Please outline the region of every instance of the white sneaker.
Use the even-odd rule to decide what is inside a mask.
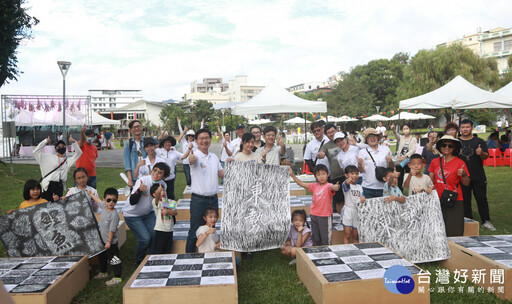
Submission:
[[[487,229],[491,230],[492,231],[496,231],[496,228],[492,225],[490,221],[485,221],[482,226]]]
[[[296,263],[296,259],[294,259],[290,261],[289,264],[290,265],[295,265]]]

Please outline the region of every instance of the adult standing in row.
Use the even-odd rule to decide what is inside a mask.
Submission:
[[[329,182],[334,185],[337,183],[342,184],[345,179],[345,176],[343,171],[340,167],[337,156],[341,149],[334,141],[334,137],[337,131],[336,125],[332,124],[327,124],[324,129],[326,135],[329,140],[328,142],[324,144],[321,150],[316,157],[323,160],[326,156],[329,163]],[[339,207],[340,213],[344,198],[343,192],[340,188],[333,196],[333,209],[336,213]]]
[[[304,159],[310,170],[312,173],[316,164],[322,164],[329,168],[329,162],[327,158],[322,159],[318,159],[317,156],[318,152],[320,151],[324,144],[325,144],[330,140],[325,136],[324,132],[323,121],[317,121],[312,123],[310,127],[312,132],[315,138],[308,143],[304,152]]]
[[[190,131],[186,126],[184,130],[181,125],[181,121],[179,117],[177,117],[177,121],[180,134],[178,141],[182,146],[182,153],[184,154],[186,153],[190,143],[194,144],[194,148],[197,148],[197,145],[195,141],[195,134],[194,130],[190,129]],[[188,158],[187,158],[182,161],[183,166],[183,170],[185,175],[187,186],[191,186],[190,164]],[[202,129],[204,125],[204,117],[201,121],[200,129]]]
[[[229,157],[233,158],[239,151],[240,153],[240,143],[241,145],[243,135],[246,133],[245,125],[243,124],[239,124],[236,126],[236,130],[235,132],[237,136],[236,138],[232,140],[229,146],[227,146],[226,151]]]
[[[88,178],[87,185],[95,189],[97,188],[96,169],[96,164],[95,162],[98,157],[98,152],[97,148],[94,144],[95,137],[93,130],[86,130],[84,126],[81,131],[81,137],[78,144],[82,151],[82,154],[76,163],[76,167],[83,167],[87,172]],[[75,181],[75,187],[77,184]]]
[[[438,133],[435,131],[429,131],[428,136],[428,141],[427,146],[423,148],[422,154],[421,154],[424,159],[426,164],[424,170],[424,174],[428,175],[428,169],[433,159],[437,158],[440,156],[440,152],[435,148],[438,138]]]
[[[410,133],[411,129],[409,124],[404,123],[401,128],[403,135],[399,135],[393,126],[393,131],[395,136],[398,141],[397,155],[398,157],[398,163],[396,166],[396,170],[401,174],[398,178],[398,186],[403,192],[403,180],[405,173],[409,173],[410,171],[409,167],[407,166],[409,157],[415,153],[418,142]]]
[[[275,144],[276,138],[278,133],[276,128],[272,126],[266,126],[263,131],[266,142],[264,146],[257,149],[256,152],[261,155],[261,159],[264,164],[276,165],[280,165],[281,157],[285,155],[286,149],[284,142],[280,135],[279,137],[277,147]]]
[[[376,174],[376,166],[383,167],[394,167],[394,163],[391,157],[391,152],[388,146],[379,145],[379,142],[382,137],[382,134],[377,132],[374,128],[367,128],[363,133],[366,145],[367,143],[369,148],[361,149],[359,152],[357,159],[359,172],[363,174],[363,180],[362,185],[365,198],[383,197],[384,181],[380,178],[379,180]]]
[[[166,194],[169,199],[175,200],[175,196],[174,189],[176,174],[176,164],[178,159],[185,160],[188,156],[188,151],[184,154],[175,149],[176,140],[173,136],[168,136],[161,142],[159,148],[156,149],[156,155],[160,158],[164,160],[166,164],[170,167],[170,173],[168,177],[164,181],[167,185]]]
[[[265,143],[262,139],[261,141],[262,134],[262,130],[260,126],[254,125],[250,128],[250,133],[255,136],[255,141],[254,145],[253,152],[256,152],[257,149],[264,146],[265,144]]]
[[[378,123],[378,127],[376,129],[377,132],[382,134],[382,136],[386,136],[387,129],[386,128],[383,124],[382,121],[379,121]]]
[[[46,145],[50,143],[50,137],[43,140],[32,152],[35,159],[40,167],[41,174],[43,178],[41,182],[41,191],[44,193],[40,196],[48,201],[54,201],[52,196],[56,195],[62,198],[66,186],[67,178],[69,171],[71,168],[81,156],[82,152],[77,142],[70,136],[68,141],[72,144],[75,154],[69,159],[66,158],[66,151],[67,147],[65,141],[59,140],[55,145],[56,153],[43,153],[43,150]],[[81,129],[85,131],[85,126]]]
[[[489,209],[486,191],[487,191],[487,183],[485,171],[483,165],[483,160],[488,159],[488,149],[485,141],[472,133],[473,128],[473,124],[471,120],[466,119],[461,121],[460,126],[461,135],[459,139],[461,143],[461,152],[459,156],[465,163],[469,173],[470,181],[469,185],[467,186],[462,185],[462,191],[464,202],[464,216],[473,219],[471,202],[472,194],[475,196],[479,214],[484,228],[494,231],[496,230],[490,221]]]
[[[461,144],[459,140],[449,135],[445,135],[436,143],[436,148],[441,152],[442,156],[433,160],[429,168],[430,177],[435,187],[437,193],[440,199],[444,190],[454,191],[458,193],[455,204],[451,207],[441,204],[441,207],[447,236],[462,236],[464,231],[464,207],[462,191],[460,185],[461,184],[468,186],[470,182],[469,173],[465,164],[460,158],[456,157],[460,152]]]
[[[197,149],[190,151],[189,159],[192,179],[191,192],[192,192],[190,206],[190,229],[188,233],[186,245],[186,253],[192,253],[196,251],[196,243],[197,239],[196,232],[199,227],[204,225],[203,214],[205,209],[212,206],[218,210],[218,198],[217,194],[219,189],[218,184],[218,178],[224,178],[224,171],[220,163],[218,158],[215,154],[208,151],[211,141],[212,133],[206,129],[201,129],[197,131],[195,138],[197,143]]]
[[[128,186],[132,188],[134,186],[137,179],[134,175],[134,172],[141,158],[146,158],[147,154],[143,147],[144,142],[143,131],[142,126],[139,120],[134,120],[129,123],[128,127],[133,136],[125,142],[124,147],[124,168],[126,172],[128,179]]]

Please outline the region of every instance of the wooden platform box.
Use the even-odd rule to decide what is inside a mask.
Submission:
[[[451,258],[441,262],[442,266],[448,268],[451,272],[457,271],[467,270],[468,281],[472,283],[473,270],[482,272],[484,276],[477,284],[493,292],[500,298],[504,300],[512,300],[512,235],[497,235],[493,236],[452,237],[447,240],[451,251]]]
[[[0,260],[0,279],[3,283],[5,288],[16,304],[65,304],[70,303],[73,297],[79,293],[86,285],[89,280],[88,261],[87,256],[63,256],[59,257],[6,258]]]
[[[478,236],[479,234],[479,222],[472,219],[466,218],[464,218],[464,236]]]
[[[362,243],[358,244],[334,245],[297,249],[297,271],[299,278],[307,288],[315,303],[339,303],[347,301],[351,303],[430,303],[429,284],[423,283],[419,285],[418,273],[422,270],[379,243]],[[408,294],[395,294],[387,290],[383,281],[385,270],[394,265],[402,265],[409,269],[415,284],[414,290]]]
[[[215,252],[217,253],[194,254],[176,254],[147,256],[124,286],[123,291],[123,304],[158,303],[185,303],[189,304],[196,303],[238,303],[237,284],[237,277],[235,263],[235,255],[231,252]]]

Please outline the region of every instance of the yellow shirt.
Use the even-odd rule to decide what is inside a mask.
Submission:
[[[29,202],[28,200],[24,201],[20,204],[19,209],[21,209],[29,207],[40,204],[48,202],[47,201],[46,199],[40,198],[40,199],[33,203]]]

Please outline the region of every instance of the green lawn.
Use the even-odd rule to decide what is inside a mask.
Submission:
[[[238,271],[239,303],[313,303],[305,288],[301,283],[296,275],[295,266],[288,266],[288,259],[281,255],[278,249],[255,253],[252,260],[243,260]],[[512,234],[512,222],[510,218],[512,194],[509,187],[512,174],[512,168],[504,167],[502,168],[487,168],[488,184],[488,196],[492,221],[498,230],[494,232],[484,229],[480,229],[480,234]],[[22,200],[22,190],[24,181],[32,177],[37,179],[40,175],[38,166],[32,165],[14,165],[15,176],[10,176],[8,167],[0,167],[0,194],[0,214],[4,214],[7,210],[18,207]],[[427,263],[418,265],[432,273],[431,287],[435,290],[431,293],[431,303],[502,303],[497,297],[486,292],[473,294],[465,293],[461,294],[456,291],[451,294],[438,292],[438,288],[451,286],[457,288],[460,284],[441,285],[435,282],[435,271],[442,268],[437,263]],[[104,280],[91,280],[85,289],[74,298],[73,303],[122,303],[122,286],[107,288],[104,284]],[[99,195],[108,187],[120,188],[124,185],[118,174],[123,169],[97,168]],[[127,281],[135,269],[133,258],[136,242],[132,234],[127,232],[127,241],[121,250],[121,257],[123,261],[123,281]],[[176,194],[179,199],[185,186],[183,174],[180,170],[176,184]],[[7,256],[4,249],[0,244],[0,257]],[[474,218],[479,219],[474,202]],[[90,275],[94,276],[97,270],[94,266]],[[68,181],[68,186],[72,186],[71,175]],[[466,283],[465,289],[471,285]]]

